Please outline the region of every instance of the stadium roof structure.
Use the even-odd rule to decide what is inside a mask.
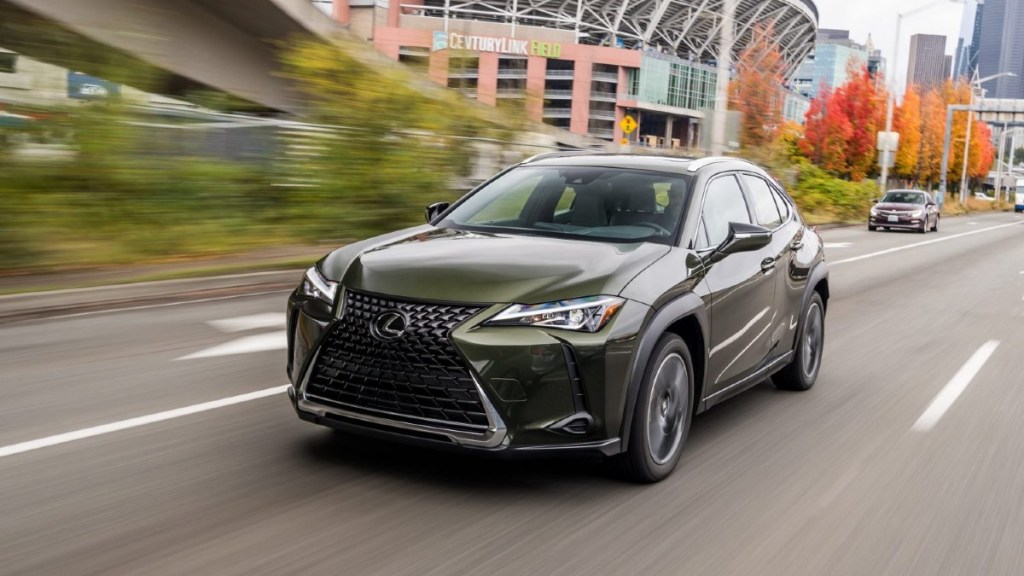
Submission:
[[[490,21],[522,25],[574,30],[580,43],[609,45],[637,49],[651,49],[702,62],[715,61],[723,18],[724,0],[422,0],[422,4],[402,4],[403,8],[425,16]],[[773,23],[774,35],[787,66],[787,78],[791,78],[799,64],[813,51],[818,19],[817,9],[812,0],[736,0],[734,56],[750,42],[755,23]]]

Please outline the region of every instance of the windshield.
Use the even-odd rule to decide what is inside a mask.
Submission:
[[[524,167],[513,169],[479,190],[455,208],[439,225],[458,229],[558,236],[579,239],[618,242],[652,242],[671,245],[679,227],[688,192],[688,178],[684,175],[606,167]]]
[[[925,204],[926,202],[925,194],[921,192],[905,191],[893,191],[886,193],[881,202],[894,203]]]

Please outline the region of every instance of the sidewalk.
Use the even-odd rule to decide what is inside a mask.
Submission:
[[[99,309],[118,308],[187,299],[202,299],[268,291],[287,290],[297,285],[302,271],[329,251],[330,246],[291,246],[194,260],[142,265],[115,266],[98,269],[34,274],[0,275],[0,322],[73,313]]]

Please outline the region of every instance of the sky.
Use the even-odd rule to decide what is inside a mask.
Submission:
[[[881,49],[888,66],[892,66],[897,14],[911,11],[923,6],[927,8],[903,18],[899,43],[899,53],[895,81],[898,93],[902,93],[905,85],[909,52],[910,37],[914,34],[938,34],[947,36],[946,54],[953,54],[959,34],[964,7],[962,3],[939,0],[814,0],[819,10],[819,28],[830,28],[850,30],[851,39],[859,43],[865,43],[869,33],[876,48]]]

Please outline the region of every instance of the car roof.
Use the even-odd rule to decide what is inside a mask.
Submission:
[[[588,151],[566,151],[540,154],[522,162],[527,165],[548,166],[587,166],[649,170],[682,173],[694,173],[707,166],[721,163],[742,164],[742,167],[757,169],[756,165],[740,158],[722,157],[691,158],[652,154],[614,153],[603,153]]]

